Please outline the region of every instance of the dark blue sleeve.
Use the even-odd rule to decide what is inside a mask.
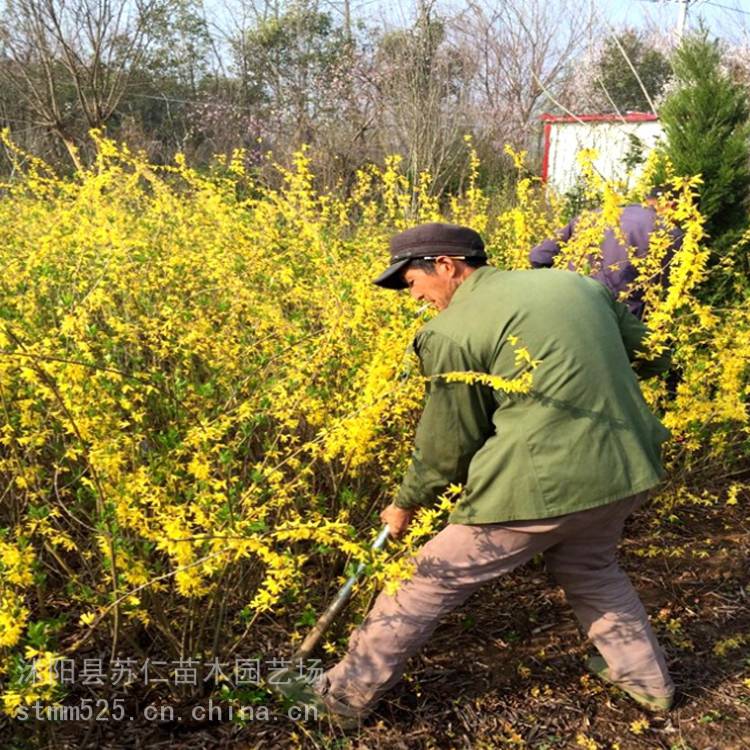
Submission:
[[[572,220],[558,231],[556,239],[548,239],[539,244],[532,249],[529,255],[531,264],[534,268],[549,267],[553,266],[553,259],[560,251],[560,243],[568,241],[572,235],[573,230],[574,220]]]

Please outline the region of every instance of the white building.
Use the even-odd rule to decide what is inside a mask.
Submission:
[[[544,124],[544,144],[542,170],[542,179],[562,194],[576,187],[580,174],[580,169],[576,156],[581,149],[596,149],[598,155],[594,165],[599,174],[607,180],[626,180],[628,169],[625,162],[628,155],[634,153],[634,144],[641,144],[644,157],[652,149],[663,132],[657,116],[649,113],[630,112],[622,116],[594,114],[569,116],[542,115],[541,119]],[[632,170],[633,177],[638,174],[639,167]]]

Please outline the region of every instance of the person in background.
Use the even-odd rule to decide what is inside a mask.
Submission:
[[[645,257],[649,250],[650,239],[653,232],[665,228],[661,215],[672,206],[670,186],[659,185],[651,189],[643,204],[628,204],[621,211],[619,226],[624,244],[612,228],[607,228],[600,246],[601,258],[596,264],[596,270],[590,275],[606,286],[615,298],[623,300],[635,317],[643,319],[645,310],[642,289],[633,285],[638,273],[630,260],[629,247],[638,258]],[[568,242],[575,234],[581,216],[577,216],[559,230],[555,238],[545,240],[532,249],[529,256],[533,268],[552,267],[554,258],[561,250],[561,243]],[[667,268],[674,254],[682,246],[683,232],[678,226],[669,230],[671,242],[663,259],[659,283],[666,285],[668,278]],[[627,295],[624,299],[620,296],[623,292]]]

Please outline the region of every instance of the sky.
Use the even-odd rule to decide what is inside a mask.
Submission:
[[[658,38],[664,38],[665,33],[674,34],[675,39],[681,0],[534,0],[554,6],[571,6],[597,15],[612,32],[627,27],[656,32]],[[741,48],[750,54],[750,0],[686,0],[688,4],[686,30],[694,29],[703,23],[713,35],[723,39],[732,46]],[[253,28],[253,9],[282,7],[292,0],[202,0],[205,13],[217,45],[216,49],[225,65],[231,65],[227,38],[236,36],[240,28]],[[362,22],[369,28],[403,28],[413,25],[419,2],[433,2],[438,12],[442,9],[450,13],[460,12],[468,6],[467,0],[349,0],[353,23]],[[321,10],[328,10],[336,21],[343,22],[344,0],[317,0]],[[498,0],[471,0],[491,9]]]
[[[688,5],[687,28],[696,27],[702,18],[708,27],[714,34],[737,44],[750,44],[750,0],[692,0]],[[662,29],[676,29],[680,3],[673,0],[611,0],[607,3],[599,1],[598,5],[607,20],[614,26],[629,25],[646,28],[652,24]]]
[[[652,24],[665,29],[676,27],[680,4],[679,0],[594,0],[593,4],[601,15],[614,26],[627,25],[639,27],[647,27]],[[688,0],[688,27],[696,25],[702,17],[713,32],[720,36],[750,34],[750,0]],[[351,0],[352,15],[370,17],[374,20],[385,17],[403,21],[408,14],[408,9],[415,6],[417,2],[373,0]],[[324,0],[322,5],[327,5],[335,12],[342,12],[343,0]],[[578,0],[581,5],[591,5],[591,0]],[[460,8],[461,2],[452,2],[451,7]]]
[[[613,27],[628,26],[645,29],[656,28],[663,31],[676,29],[680,0],[567,0],[584,6],[591,7]],[[688,0],[688,28],[697,26],[699,19],[703,19],[710,31],[732,43],[750,46],[750,0]],[[384,22],[393,26],[404,26],[413,21],[418,0],[349,0],[353,19],[363,19],[369,24],[379,25]],[[271,5],[273,0],[203,0],[208,15],[218,26],[231,26],[231,16],[241,14],[240,7]],[[344,0],[319,0],[321,8],[330,10],[334,17],[343,18]],[[458,0],[437,0],[437,7],[449,7],[454,10],[459,10],[467,4]],[[278,4],[283,6],[283,0],[277,0]],[[492,0],[484,0],[491,5]]]

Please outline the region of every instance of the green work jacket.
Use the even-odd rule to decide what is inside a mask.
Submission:
[[[669,355],[650,360],[638,358],[647,328],[598,282],[569,271],[550,269],[506,271],[484,266],[474,271],[458,288],[448,306],[421,329],[413,345],[428,380],[426,404],[417,429],[413,456],[394,504],[402,508],[431,505],[452,482],[465,485],[450,519],[451,523],[476,524],[538,519],[603,505],[655,486],[662,476],[661,445],[669,433],[647,407],[636,376],[649,377],[669,368]],[[517,352],[522,346],[538,364],[533,370],[531,392],[515,395],[483,385],[447,381],[437,375],[453,372],[487,373],[509,379],[517,378],[530,365],[518,361]]]

